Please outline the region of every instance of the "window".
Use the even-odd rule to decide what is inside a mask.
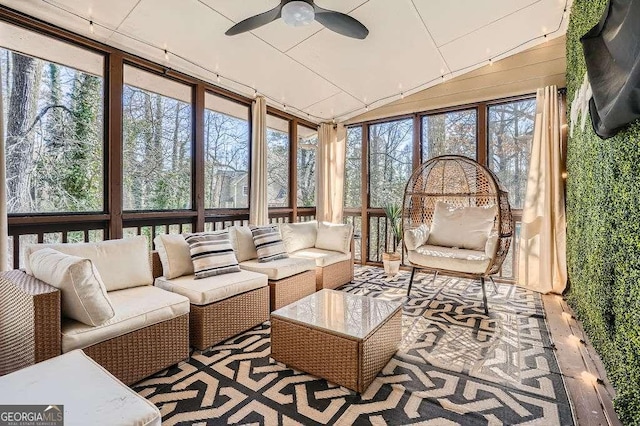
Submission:
[[[126,65],[124,69],[123,112],[123,162],[124,174],[123,178],[124,210],[150,210],[191,209],[192,144],[191,87],[173,81]]]
[[[290,170],[289,157],[290,152],[289,129],[289,122],[274,116],[267,114],[267,198],[269,207],[289,207],[289,174]]]
[[[362,126],[347,128],[346,153],[344,184],[344,206],[348,208],[361,207],[362,158]]]
[[[249,208],[249,148],[250,144],[249,117],[249,107],[207,92],[205,99],[205,208]]]
[[[369,129],[369,167],[370,207],[381,208],[390,204],[402,205],[405,186],[412,172],[412,143],[413,123],[411,119],[406,119],[371,125]]]
[[[103,76],[104,58],[92,52],[1,22],[0,30],[3,34],[0,51],[0,83],[2,88],[6,145],[7,213],[37,213],[102,211],[104,207],[104,145],[103,124],[104,102]]]
[[[461,155],[476,159],[477,119],[477,114],[475,109],[467,110],[455,111],[439,114],[429,115],[422,117],[422,161],[424,162],[434,157],[442,155]]]
[[[496,174],[509,193],[509,199],[512,209],[523,209],[534,126],[536,106],[536,99],[527,99],[519,101],[499,104],[489,106],[488,117],[488,132],[489,166]]]
[[[316,167],[318,143],[318,133],[317,129],[313,129],[298,125],[297,130],[298,137],[297,152],[297,202],[299,207],[312,207],[316,205]]]

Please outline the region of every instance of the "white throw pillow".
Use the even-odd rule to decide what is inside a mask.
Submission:
[[[234,226],[229,228],[230,237],[231,243],[236,254],[236,256],[239,262],[255,259],[258,257],[251,229],[247,226]]]
[[[350,224],[334,224],[326,222],[319,222],[315,247],[321,249],[341,252],[346,254],[351,252],[351,241],[353,233],[353,226]]]
[[[194,274],[193,263],[191,259],[190,250],[185,238],[182,234],[163,234],[155,237],[154,243],[162,264],[164,278],[171,279]]]
[[[280,224],[280,232],[287,251],[289,253],[304,249],[315,247],[318,229],[318,224],[316,220],[312,221],[296,223],[288,223]]]
[[[93,243],[34,244],[25,246],[25,267],[27,274],[33,275],[30,266],[30,255],[36,251],[45,248],[52,248],[62,253],[80,257],[90,259],[100,275],[108,291],[112,291],[140,286],[153,284],[153,279],[150,262],[149,249],[146,237],[142,236],[128,238]]]
[[[62,314],[67,317],[91,326],[98,326],[114,317],[115,312],[108,297],[106,289],[98,272],[90,260],[71,255],[67,255],[50,248],[45,248],[31,254],[30,261],[33,274],[38,279],[59,289],[61,293]]]
[[[404,232],[404,242],[407,250],[415,250],[419,247],[423,245],[427,242],[429,235],[429,228],[426,224],[422,224],[418,227],[413,229],[409,229]]]
[[[484,251],[487,240],[493,227],[497,211],[494,205],[488,208],[482,207],[458,207],[439,201],[436,205],[427,244],[448,247],[454,247],[467,249]]]

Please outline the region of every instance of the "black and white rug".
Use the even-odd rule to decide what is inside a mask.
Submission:
[[[408,272],[387,281],[379,268],[357,268],[354,282],[342,287],[343,291],[404,302],[403,321],[403,339],[399,351],[361,396],[326,381],[289,368],[270,359],[270,327],[266,323],[190,359],[177,367],[160,373],[138,384],[135,390],[158,406],[163,416],[163,425],[210,425],[237,424],[268,425],[361,425],[484,425],[521,424],[550,426],[574,424],[571,407],[552,347],[539,294],[514,286],[499,283],[495,291],[491,283],[487,284],[490,316],[484,316],[479,282],[439,276],[433,285],[430,276],[416,274],[411,298],[406,298]]]

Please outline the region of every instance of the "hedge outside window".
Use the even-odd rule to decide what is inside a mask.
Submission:
[[[297,205],[300,207],[312,207],[316,205],[316,167],[318,144],[318,134],[317,129],[313,129],[303,126],[298,125],[297,130],[298,139],[297,148]]]
[[[536,106],[536,99],[528,99],[519,101],[490,105],[488,109],[488,164],[490,169],[494,171],[509,193],[509,201],[513,209],[523,209],[524,203],[535,118]]]
[[[361,192],[362,170],[362,126],[347,127],[346,153],[344,185],[344,207],[349,208],[361,207]]]
[[[192,124],[191,87],[126,65],[124,69],[123,110],[123,158],[124,210],[166,210],[191,208],[192,150]]]
[[[249,107],[210,93],[206,93],[205,98],[205,208],[249,208],[249,147],[250,143],[249,118]]]
[[[446,155],[462,155],[476,160],[477,128],[477,113],[476,109],[469,109],[430,115],[422,117],[422,130],[421,141],[422,161],[424,162],[437,156]]]
[[[413,122],[410,118],[371,125],[369,129],[369,167],[370,207],[376,207],[381,208],[389,204],[401,205],[406,183],[412,173],[412,144]]]
[[[104,56],[1,22],[0,29],[3,35],[0,51],[0,83],[2,87],[6,152],[7,213],[95,212],[104,210],[104,135],[103,131],[104,97],[103,80]]]
[[[289,121],[267,114],[267,199],[269,207],[289,207],[289,182],[290,164],[289,162],[290,154]]]

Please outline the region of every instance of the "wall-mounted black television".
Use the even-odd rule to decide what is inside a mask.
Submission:
[[[599,23],[581,38],[589,79],[593,94],[589,107],[593,126],[597,135],[604,139],[610,138],[640,117],[640,0],[610,0]]]

